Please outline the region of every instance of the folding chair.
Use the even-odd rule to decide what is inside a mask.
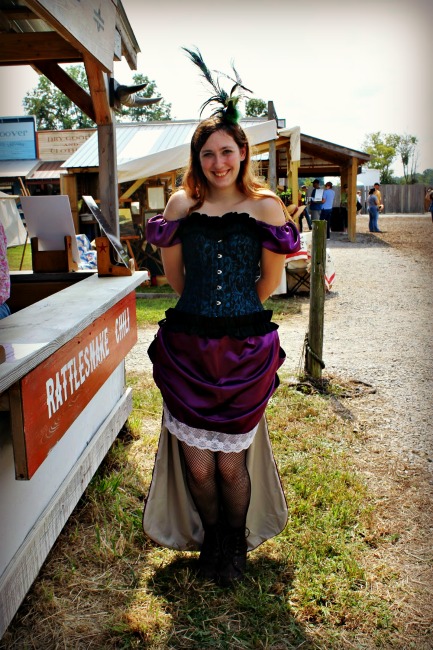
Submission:
[[[287,288],[287,296],[294,296],[298,292],[310,292],[310,273],[307,269],[303,268],[297,269],[290,269],[286,268]]]

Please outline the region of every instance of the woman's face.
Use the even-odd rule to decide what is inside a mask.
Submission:
[[[233,138],[225,130],[220,130],[213,133],[204,144],[200,152],[199,157],[203,173],[209,184],[216,189],[224,189],[236,183],[240,168],[241,162],[245,159],[246,153],[245,148],[240,149]]]

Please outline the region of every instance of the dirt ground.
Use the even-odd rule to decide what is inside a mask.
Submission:
[[[433,282],[433,224],[429,215],[384,215],[378,220],[382,233],[369,233],[367,216],[357,217],[357,241],[352,244],[344,234],[332,233],[329,248],[336,271],[335,282],[325,301],[324,343],[323,356],[325,367],[323,376],[342,378],[354,387],[350,398],[335,400],[335,407],[341,417],[351,422],[355,431],[359,433],[359,448],[353,449],[353,463],[366,480],[375,503],[375,524],[381,543],[373,542],[366,569],[374,574],[370,587],[393,603],[396,615],[403,625],[403,634],[395,638],[391,648],[425,650],[433,649],[433,372]],[[283,369],[295,374],[303,364],[303,346],[309,318],[309,297],[298,295],[292,298],[296,313],[279,327],[280,339],[288,357]],[[145,351],[155,331],[141,330],[137,344],[127,359],[127,369],[150,369]]]
[[[342,416],[353,422],[354,429],[360,432],[360,445],[354,452],[353,461],[368,483],[377,507],[376,522],[384,543],[372,549],[368,562],[376,575],[384,574],[383,582],[375,582],[374,587],[393,603],[398,616],[404,625],[404,634],[391,646],[400,649],[413,648],[426,650],[433,648],[433,338],[433,225],[430,216],[380,216],[381,234],[369,234],[367,217],[359,217],[356,243],[349,243],[345,235],[333,233],[329,245],[336,272],[335,283],[325,301],[325,314],[323,359],[326,365],[323,373],[365,383],[359,385],[359,397],[339,400],[337,406]],[[309,298],[296,298],[300,306],[299,314],[280,328],[280,336],[291,363],[295,368],[308,322]],[[384,577],[394,571],[394,579],[390,582]]]

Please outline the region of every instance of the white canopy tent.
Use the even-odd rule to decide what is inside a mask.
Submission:
[[[180,169],[187,165],[189,157],[191,138],[199,122],[194,120],[184,122],[166,122],[140,123],[133,125],[126,125],[120,124],[116,126],[117,160],[118,181],[122,183],[134,181],[160,175]],[[252,146],[278,139],[276,121],[245,120],[241,123]],[[99,163],[96,137],[92,136],[61,166],[71,171],[73,168],[97,167]]]
[[[0,191],[0,219],[5,231],[7,240],[7,246],[10,247],[21,245],[25,243],[26,239],[26,230],[22,222],[16,203],[15,198],[20,198],[17,196],[12,196]]]
[[[189,160],[190,148],[190,141],[196,126],[195,124],[191,129],[186,142],[174,147],[152,153],[150,152],[138,158],[132,158],[128,161],[118,165],[118,178],[119,182],[126,182],[135,180],[139,178],[146,178],[182,168],[186,166]],[[265,122],[245,127],[245,131],[252,146],[264,143],[268,141],[277,139],[276,121],[267,121]],[[132,155],[134,151],[140,151],[140,149],[133,140],[129,145]],[[123,156],[126,153],[124,149]]]

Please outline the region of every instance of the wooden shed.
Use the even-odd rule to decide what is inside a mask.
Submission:
[[[268,179],[272,187],[276,187],[277,179],[287,177],[287,186],[292,189],[292,196],[296,198],[298,191],[298,179],[304,177],[340,176],[341,180],[341,186],[348,184],[348,237],[351,242],[356,240],[356,200],[357,176],[362,170],[362,166],[370,160],[369,154],[333,143],[301,133],[300,126],[287,129],[280,129],[274,147],[257,147],[261,151],[269,151],[269,160]]]

